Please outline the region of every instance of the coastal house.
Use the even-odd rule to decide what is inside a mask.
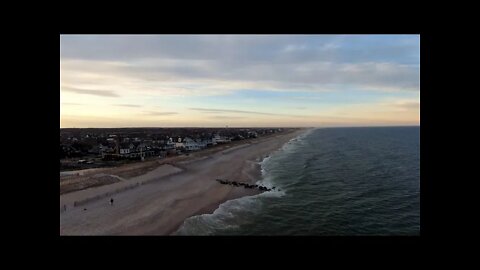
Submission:
[[[142,151],[141,153],[143,153],[143,157],[150,157],[155,155],[155,153],[154,149],[153,149],[149,146],[145,146],[145,147]]]
[[[117,153],[115,152],[115,148],[114,148],[110,146],[106,146],[101,149],[101,155],[102,159],[109,160],[113,159],[117,159],[118,157]]]
[[[215,145],[216,144],[223,143],[227,143],[231,142],[231,139],[224,136],[221,136],[217,134],[216,133],[212,139],[212,143]]]
[[[126,156],[130,154],[131,150],[132,150],[130,146],[132,145],[130,144],[123,143],[121,144],[120,145],[119,154],[122,155]]]
[[[150,156],[154,156],[155,152],[151,147],[149,147],[142,143],[136,145],[132,143],[128,144],[127,143],[123,143],[119,145],[119,150],[117,154],[118,158],[142,158]],[[111,153],[114,154],[116,153]]]
[[[200,149],[202,149],[206,148],[208,144],[207,140],[199,139],[197,139],[196,142]]]
[[[100,154],[102,154],[102,155],[106,153],[113,153],[114,151],[114,149],[111,144],[107,144],[107,145],[100,144],[99,147]]]
[[[136,148],[136,152],[142,152],[146,151],[146,144],[142,143],[141,143],[137,145]]]
[[[172,154],[176,153],[176,148],[175,150],[176,143],[172,141],[174,140],[172,138],[168,138],[170,139],[166,140],[165,144],[162,145],[161,148],[163,150],[168,154]]]
[[[184,149],[185,147],[185,145],[181,138],[178,138],[176,143],[175,144],[175,148],[178,149]]]
[[[175,149],[175,144],[172,140],[172,138],[169,138],[163,145],[162,147],[163,149],[168,151],[169,150]]]
[[[190,151],[196,151],[201,149],[201,144],[200,144],[196,141],[188,137],[187,136],[184,140],[184,146],[185,150]]]
[[[213,146],[212,138],[206,138],[202,139],[203,145],[204,143],[206,148],[207,147]]]

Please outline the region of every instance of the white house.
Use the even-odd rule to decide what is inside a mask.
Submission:
[[[119,152],[120,152],[121,155],[129,154],[130,153],[130,149],[128,148],[121,148]]]
[[[217,134],[216,133],[212,139],[212,142],[214,145],[220,143],[226,143],[231,142],[231,139],[229,138],[227,138],[223,136],[221,136]]]
[[[175,144],[175,148],[177,149],[181,149],[185,148],[185,145],[181,138],[178,138],[177,142]]]
[[[183,145],[184,143],[184,148],[188,151],[195,151],[201,149],[199,144],[195,141],[192,139],[188,137],[187,136],[184,140]]]

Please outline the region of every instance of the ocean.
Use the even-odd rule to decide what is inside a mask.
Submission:
[[[388,235],[420,235],[420,127],[359,127],[357,128],[320,128],[310,130],[289,142],[261,162],[262,178],[257,183],[270,187],[274,186],[281,191],[273,191],[228,201],[222,204],[214,213],[201,215],[188,218],[175,234],[180,235],[310,235],[333,236]]]

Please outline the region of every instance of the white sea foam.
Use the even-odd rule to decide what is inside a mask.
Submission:
[[[257,195],[244,197],[227,201],[222,204],[211,214],[204,214],[191,217],[185,220],[181,227],[177,230],[175,234],[180,235],[209,235],[220,230],[228,230],[237,228],[244,223],[249,221],[241,217],[247,214],[254,214],[258,209],[258,202],[256,197],[263,194],[259,194]]]
[[[239,198],[227,201],[222,204],[211,214],[204,214],[191,217],[186,219],[179,229],[174,233],[178,235],[210,235],[220,231],[238,228],[242,224],[249,222],[248,216],[254,215],[261,210],[262,198],[282,197],[286,195],[286,191],[279,184],[275,182],[275,179],[267,169],[279,156],[294,151],[302,142],[305,137],[312,133],[313,129],[309,129],[295,138],[291,139],[288,143],[284,144],[279,150],[264,158],[260,162],[262,178],[256,184],[265,186],[270,189],[275,187],[275,190],[263,192],[259,194]]]

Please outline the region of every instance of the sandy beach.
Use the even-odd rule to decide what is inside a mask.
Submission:
[[[60,195],[60,235],[169,235],[176,231],[186,218],[200,214],[211,213],[222,203],[228,200],[258,193],[258,190],[219,184],[215,179],[219,178],[238,181],[254,183],[261,178],[259,162],[266,156],[279,149],[288,141],[306,131],[302,129],[291,132],[258,139],[229,147],[225,149],[194,155],[187,159],[180,159],[175,163],[161,164],[156,161],[149,165],[153,168],[139,175],[131,173],[122,175],[121,169],[112,168],[96,170],[96,177],[109,177],[113,180],[109,184],[66,193]],[[110,204],[110,198],[114,199],[113,205]]]

